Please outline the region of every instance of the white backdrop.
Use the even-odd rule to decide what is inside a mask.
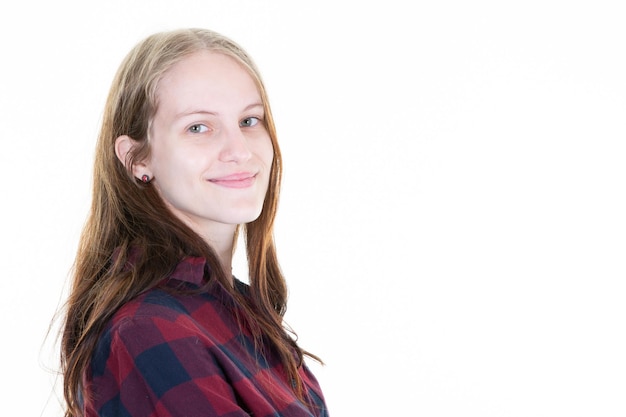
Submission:
[[[333,416],[626,416],[626,264],[626,162],[626,15],[615,1],[353,1],[147,1],[7,2],[0,12],[1,63],[0,68],[0,186],[1,204],[0,321],[2,336],[0,401],[3,416],[60,416],[51,367],[57,366],[54,340],[44,340],[47,326],[62,299],[78,236],[89,206],[93,149],[107,90],[120,60],[135,43],[152,32],[186,26],[209,27],[233,38],[251,52],[265,77],[285,158],[285,178],[276,233],[280,258],[290,286],[289,323],[298,331],[302,345],[326,360],[326,367],[311,365],[322,383]],[[238,260],[238,275],[246,273]]]

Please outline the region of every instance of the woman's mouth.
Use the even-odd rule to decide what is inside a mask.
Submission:
[[[246,188],[251,186],[255,181],[256,177],[256,173],[244,172],[237,172],[239,173],[230,174],[225,176],[214,178],[209,179],[209,182],[221,186],[229,188]]]

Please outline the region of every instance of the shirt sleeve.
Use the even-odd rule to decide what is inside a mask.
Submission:
[[[91,366],[91,377],[86,385],[87,397],[85,408],[86,416],[111,417],[210,417],[214,416],[231,417],[249,416],[237,402],[236,395],[207,344],[194,329],[177,322],[156,317],[142,317],[124,320],[105,333],[98,343]]]

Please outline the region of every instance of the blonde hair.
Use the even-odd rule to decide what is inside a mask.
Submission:
[[[240,318],[249,326],[258,341],[263,337],[269,339],[278,352],[289,377],[296,381],[294,392],[302,397],[302,382],[297,371],[305,354],[318,359],[299,347],[283,326],[283,317],[286,311],[287,289],[277,258],[273,236],[273,229],[280,189],[282,162],[275,128],[265,88],[258,70],[249,55],[233,41],[215,32],[204,29],[184,29],[154,34],[137,44],[124,59],[113,81],[106,104],[96,150],[91,210],[82,234],[73,270],[73,276],[62,333],[61,364],[64,377],[64,394],[67,405],[66,417],[80,417],[81,384],[99,335],[115,311],[142,292],[155,286],[186,256],[201,256],[205,258],[211,272],[210,281],[220,282],[230,292],[236,305],[243,313]],[[204,240],[178,219],[168,210],[154,187],[142,183],[133,176],[130,168],[134,162],[145,159],[151,151],[148,136],[150,122],[157,110],[157,88],[162,76],[174,65],[193,53],[205,50],[222,53],[233,58],[247,70],[256,83],[263,102],[265,113],[264,122],[272,142],[274,155],[271,169],[269,186],[260,216],[254,221],[242,226],[249,266],[250,284],[250,298],[244,298],[228,285],[230,278],[223,270],[217,256]],[[115,139],[122,135],[130,135],[137,143],[124,165],[115,155]],[[122,269],[132,248],[134,255],[134,267],[129,270]]]

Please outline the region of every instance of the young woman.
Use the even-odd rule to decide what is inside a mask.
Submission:
[[[208,30],[189,29],[154,34],[138,44],[123,61],[108,96],[96,151],[92,208],[79,245],[62,336],[62,367],[67,417],[116,416],[328,416],[321,389],[303,361],[305,355],[318,359],[300,348],[282,323],[286,307],[286,285],[277,260],[272,234],[281,177],[281,158],[267,95],[258,70],[246,52],[229,39]],[[232,253],[240,230],[245,239],[249,269],[249,286],[231,275]]]

